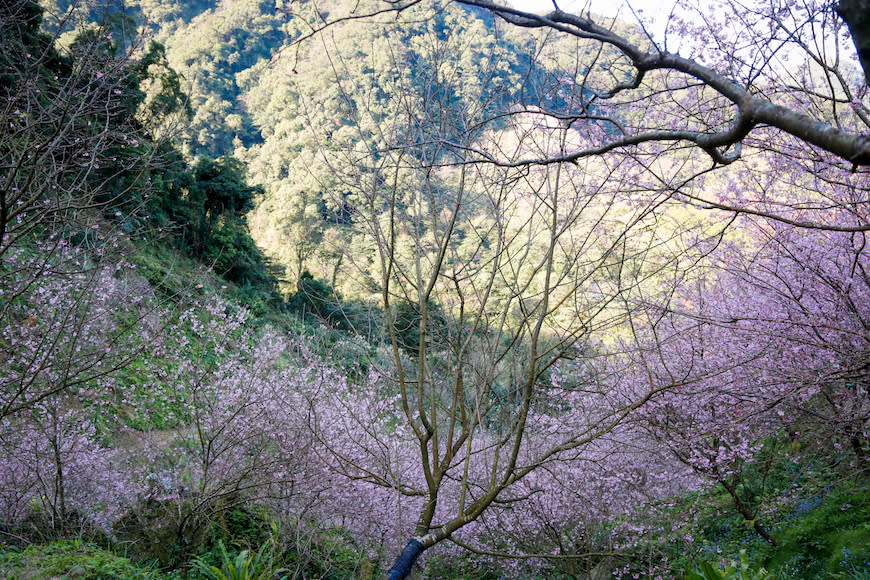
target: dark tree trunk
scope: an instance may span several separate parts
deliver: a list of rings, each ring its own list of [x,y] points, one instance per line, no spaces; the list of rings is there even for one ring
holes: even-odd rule
[[[836,5],[836,10],[838,14],[847,24],[855,44],[861,65],[864,71],[866,81],[870,86],[870,0],[840,0]]]
[[[753,529],[767,541],[771,546],[778,547],[778,543],[760,523],[757,518],[756,514],[750,511],[740,498],[734,486],[725,481],[720,479],[720,482],[732,498],[738,511],[746,520],[752,524]]]
[[[401,553],[388,573],[388,580],[404,580],[409,576],[415,562],[424,550],[423,546],[417,539],[411,539]]]

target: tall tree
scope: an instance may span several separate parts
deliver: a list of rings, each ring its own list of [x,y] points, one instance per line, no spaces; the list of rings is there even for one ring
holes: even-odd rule
[[[633,34],[597,17],[564,13],[534,14],[484,0],[462,0],[459,4],[493,13],[514,26],[575,39],[574,67],[546,79],[547,100],[530,100],[525,90],[514,93],[512,104],[497,111],[457,104],[460,81],[452,60],[432,54],[414,61],[414,71],[425,70],[425,82],[401,86],[392,116],[376,114],[371,102],[343,91],[349,123],[361,138],[341,155],[324,139],[322,156],[358,200],[356,223],[375,245],[378,285],[394,352],[393,366],[385,372],[399,393],[397,414],[422,470],[413,481],[386,457],[361,458],[333,440],[328,446],[344,474],[420,498],[419,515],[412,537],[389,576],[404,579],[421,552],[459,532],[547,462],[579,457],[595,440],[617,428],[628,415],[663,393],[715,376],[722,368],[689,365],[682,373],[667,361],[663,373],[638,373],[628,382],[604,380],[614,372],[629,377],[631,364],[643,369],[660,346],[659,323],[641,324],[643,307],[657,291],[666,305],[728,224],[690,236],[689,224],[665,226],[659,222],[699,207],[762,217],[790,227],[857,233],[869,230],[866,166],[870,165],[866,85],[841,34],[843,26],[830,4],[769,2],[751,10],[741,3],[719,2],[715,11],[676,9],[660,42],[641,26]],[[563,392],[546,383],[547,370],[569,357],[612,360],[613,367],[593,370],[594,383]],[[442,8],[419,2],[399,2],[351,13],[332,12],[325,27],[386,11],[419,20]],[[408,352],[395,324],[398,303],[411,303],[418,316],[417,348]],[[356,432],[375,438],[370,447],[381,450],[390,444],[360,422]],[[440,28],[429,46],[443,48],[450,26]],[[429,320],[435,307],[448,314],[446,328]],[[533,425],[550,425],[550,438],[535,439]],[[604,328],[617,338],[598,338]],[[681,54],[669,50],[678,41]]]
[[[455,31],[436,25],[419,37],[414,70],[403,72],[398,59],[394,62],[400,94],[382,104],[366,91],[342,91],[349,130],[321,140],[321,156],[354,204],[352,230],[374,249],[374,270],[356,272],[376,288],[391,355],[371,387],[356,394],[322,393],[311,404],[316,434],[333,469],[343,476],[389,490],[407,500],[416,514],[411,536],[389,577],[405,578],[422,552],[456,536],[495,505],[514,497],[524,480],[550,465],[575,459],[620,428],[625,418],[672,382],[630,382],[617,379],[637,363],[628,355],[629,344],[645,340],[642,331],[631,337],[629,321],[638,314],[626,308],[640,291],[667,294],[680,277],[718,238],[724,226],[708,228],[651,179],[642,163],[626,157],[615,163],[591,159],[539,168],[477,161],[474,151],[520,159],[528,155],[557,156],[598,136],[534,111],[504,114],[500,126],[486,125],[505,103],[489,108],[488,83],[507,68],[492,44],[477,83],[464,83],[463,64],[479,47],[455,37]],[[551,374],[561,361],[578,357],[588,361],[585,375],[559,383]],[[568,107],[580,97],[568,92],[559,97]],[[364,264],[349,246],[346,262]],[[337,63],[335,83],[349,76]],[[355,147],[346,147],[348,133],[357,139]],[[421,9],[414,16],[439,20]],[[644,196],[644,202],[633,206],[631,196]],[[386,396],[386,407],[373,402]]]

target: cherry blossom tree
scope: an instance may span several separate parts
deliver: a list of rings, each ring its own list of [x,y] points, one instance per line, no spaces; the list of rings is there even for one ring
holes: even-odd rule
[[[105,251],[107,262],[99,263],[99,255],[63,241],[49,239],[7,249],[3,259],[0,353],[3,370],[0,374],[0,455],[4,476],[3,521],[9,526],[30,515],[34,505],[42,504],[48,528],[58,532],[71,532],[71,526],[95,527],[106,530],[123,509],[135,500],[138,487],[127,472],[123,458],[104,444],[96,427],[97,417],[114,413],[116,399],[127,389],[120,375],[162,336],[166,309],[129,262],[112,262]],[[117,239],[91,229],[91,239],[117,243]],[[39,251],[48,245],[51,261]]]
[[[153,342],[141,369],[146,381],[136,389],[121,389],[122,405],[136,410],[140,424],[147,426],[134,434],[121,432],[121,438],[133,437],[140,442],[121,453],[134,467],[141,485],[139,500],[174,505],[170,538],[183,555],[190,547],[190,542],[219,515],[241,506],[257,505],[270,508],[275,515],[304,512],[301,506],[315,503],[325,484],[311,453],[305,414],[305,392],[333,375],[324,364],[287,354],[299,350],[289,338],[271,330],[258,336],[247,326],[248,312],[233,304],[213,297],[208,304],[194,303],[166,327],[163,339]],[[121,530],[135,530],[138,513],[129,513]],[[159,423],[148,412],[157,412],[172,428],[146,427]],[[154,404],[156,399],[164,399],[167,410]]]
[[[79,31],[65,45],[41,29],[43,11],[35,2],[16,0],[0,7],[2,81],[0,85],[0,199],[0,327],[4,336],[0,354],[4,367],[0,392],[0,417],[7,417],[68,389],[81,388],[110,376],[128,363],[154,331],[154,312],[160,302],[133,271],[134,267],[121,257],[137,220],[147,219],[147,211],[141,211],[152,190],[148,172],[155,168],[158,144],[150,140],[135,114],[141,99],[132,46],[121,46],[107,25]],[[75,11],[57,25],[57,36],[73,25]],[[117,304],[127,301],[133,308],[117,310]],[[122,320],[121,310],[131,317]]]
[[[311,403],[312,429],[322,456],[334,473],[355,483],[353,488],[379,489],[396,499],[386,525],[394,539],[411,537],[389,574],[391,578],[406,578],[415,560],[426,550],[450,539],[458,541],[504,504],[524,502],[540,482],[550,500],[575,483],[587,484],[603,473],[601,457],[615,453],[604,441],[622,439],[622,424],[659,392],[674,387],[676,379],[629,381],[639,363],[633,354],[648,337],[642,328],[631,331],[638,296],[649,293],[666,300],[692,265],[715,247],[728,223],[710,227],[651,178],[643,161],[624,157],[611,163],[590,157],[571,164],[480,163],[477,155],[554,158],[603,136],[601,127],[570,125],[538,110],[506,115],[498,130],[486,127],[485,81],[461,102],[456,60],[442,58],[452,41],[433,34],[425,39],[433,51],[416,62],[428,72],[420,85],[397,73],[396,85],[406,91],[391,103],[393,115],[374,110],[366,96],[344,92],[354,128],[322,139],[321,155],[354,208],[354,237],[374,249],[374,271],[358,270],[352,274],[373,289],[385,316],[386,350],[369,365],[375,371],[364,388],[322,390]],[[559,380],[554,373],[561,361],[584,360],[570,377]],[[546,477],[565,465],[583,473],[570,478]],[[589,493],[606,494],[603,476]],[[347,263],[362,263],[363,257],[348,250]],[[336,83],[347,78],[337,63]],[[562,97],[569,102],[578,98],[569,91]],[[473,134],[464,134],[464,127],[479,127]],[[699,380],[693,373],[684,382]]]
[[[424,549],[461,534],[553,461],[577,460],[646,406],[654,432],[684,421],[684,453],[675,434],[672,450],[697,472],[725,485],[737,464],[751,458],[759,440],[752,432],[770,432],[783,422],[768,409],[784,409],[783,396],[799,407],[794,381],[783,378],[758,383],[758,369],[776,358],[773,337],[743,329],[715,337],[722,320],[715,308],[679,318],[680,287],[699,283],[709,254],[733,243],[736,256],[746,250],[727,233],[729,219],[714,228],[689,226],[694,211],[717,210],[726,216],[752,216],[783,231],[820,230],[859,240],[868,229],[866,167],[870,162],[866,84],[841,20],[830,3],[678,4],[659,39],[640,17],[632,28],[588,14],[535,14],[485,0],[461,0],[463,6],[485,10],[512,25],[576,40],[576,67],[547,87],[559,99],[531,99],[523,89],[503,111],[463,108],[441,97],[461,78],[440,58],[419,94],[410,83],[396,83],[402,122],[387,126],[367,103],[344,94],[360,140],[356,145],[323,140],[323,154],[342,188],[357,195],[358,226],[376,250],[377,275],[365,281],[378,289],[393,352],[380,397],[396,396],[394,411],[382,410],[381,430],[375,418],[353,419],[341,436],[320,432],[338,471],[353,479],[396,490],[420,506],[412,538],[389,574],[402,579]],[[746,322],[772,319],[766,308],[785,308],[782,295],[764,292],[770,303],[747,304],[739,289],[753,293],[754,263],[744,279],[711,273],[698,295],[730,296],[744,311],[730,315]],[[351,13],[332,12],[326,26],[388,12],[411,18],[432,18],[423,2],[393,2]],[[561,360],[607,360],[564,392],[550,381],[550,372]],[[674,206],[685,210],[684,227],[651,223],[674,217]],[[407,303],[415,314],[413,336],[397,313]],[[399,442],[411,447],[422,471],[414,475]],[[817,322],[804,321],[806,330],[825,336]],[[671,407],[689,414],[685,419],[667,418]],[[535,438],[548,425],[547,437]]]
[[[699,368],[710,368],[709,378],[686,387],[670,390],[644,408],[642,415],[657,439],[687,466],[726,489],[739,513],[773,546],[777,542],[761,521],[759,499],[763,489],[750,494],[743,478],[743,467],[757,462],[757,452],[786,433],[791,440],[815,451],[816,457],[848,475],[866,473],[868,444],[867,352],[870,341],[866,326],[868,281],[865,233],[806,231],[762,220],[751,222],[744,231],[750,237],[727,243],[707,273],[683,290],[682,308],[669,307],[667,330],[675,340],[664,343],[656,363],[647,365],[647,373],[675,375]]]
[[[61,395],[30,406],[13,418],[4,418],[0,424],[0,461],[2,488],[0,495],[0,513],[5,531],[14,530],[29,520],[29,533],[38,532],[43,538],[53,533],[64,534],[94,530],[109,531],[115,520],[136,503],[142,492],[141,482],[131,476],[130,465],[119,451],[104,446],[95,428],[93,407],[81,408],[81,401],[73,397]]]
[[[104,28],[81,33],[65,52],[58,50],[56,39],[41,30],[42,10],[36,3],[26,0],[5,3],[0,13],[3,76],[0,92],[2,96],[0,142],[0,258],[9,248],[31,236],[66,229],[69,235],[96,210],[106,210],[127,198],[135,187],[140,200],[147,187],[135,177],[148,169],[152,151],[143,146],[142,129],[135,115],[139,99],[132,56],[133,46],[123,51],[112,37],[111,31]],[[64,20],[58,27],[63,32],[70,23]]]
[[[445,33],[432,32],[422,74],[394,58],[389,115],[347,89],[340,58],[332,63],[349,118],[333,135],[316,135],[347,212],[354,248],[342,248],[358,283],[383,310],[385,339],[362,384],[353,384],[320,361],[290,356],[303,348],[273,334],[251,335],[229,305],[216,302],[200,314],[181,315],[168,340],[156,340],[166,322],[128,264],[108,265],[104,253],[120,239],[104,235],[102,214],[139,182],[134,157],[115,155],[138,146],[133,125],[116,133],[104,120],[123,116],[124,57],[80,70],[47,48],[28,3],[3,14],[4,45],[3,62],[21,71],[19,84],[4,81],[0,237],[3,291],[0,396],[6,482],[1,507],[15,519],[37,498],[59,523],[72,512],[95,513],[80,499],[93,474],[83,475],[81,463],[103,466],[113,454],[99,445],[86,417],[71,412],[98,389],[131,399],[114,377],[146,350],[167,364],[148,363],[154,386],[175,387],[185,404],[176,454],[159,446],[153,451],[165,497],[194,507],[179,518],[179,536],[203,513],[252,499],[347,527],[382,552],[404,548],[388,575],[404,579],[423,552],[444,542],[489,555],[517,555],[493,548],[506,538],[541,561],[563,561],[587,572],[609,557],[584,545],[566,545],[566,529],[622,516],[627,505],[671,494],[702,476],[722,485],[761,535],[767,534],[756,509],[736,493],[735,477],[766,435],[799,423],[851,451],[855,470],[867,469],[867,197],[867,88],[842,34],[843,24],[829,4],[766,3],[753,10],[735,3],[675,10],[662,39],[586,14],[532,14],[482,0],[460,0],[520,27],[577,39],[573,72],[547,79],[549,99],[522,97],[495,112],[485,89],[499,63],[493,47],[456,47]],[[463,81],[453,50],[493,57],[478,84]],[[431,19],[423,3],[389,3],[383,10]],[[673,468],[666,450],[686,466],[675,479],[660,476]],[[108,186],[125,170],[136,174],[119,190]],[[101,59],[100,39],[77,49]]]
[[[136,485],[124,475],[118,456],[104,445],[95,423],[104,406],[126,386],[118,378],[160,337],[168,305],[123,255],[130,249],[129,226],[122,218],[140,210],[151,189],[146,173],[154,167],[154,151],[135,115],[140,98],[131,45],[122,48],[105,26],[81,31],[65,44],[41,29],[43,11],[36,2],[17,0],[0,6],[0,263],[0,444],[4,475],[3,519],[8,525],[28,516],[28,509],[41,504],[50,528],[67,533],[72,525],[94,525],[104,529],[135,496]],[[60,21],[58,35],[73,21]]]
[[[852,37],[868,84],[870,84],[870,21],[866,18],[870,7],[866,1],[860,0],[846,0],[836,4],[835,9],[847,24]]]
[[[623,36],[589,16],[572,15],[558,10],[546,15],[533,15],[492,3],[471,1],[463,4],[485,8],[518,26],[550,29],[618,51],[623,63],[624,78],[614,78],[609,88],[596,82],[594,65],[582,74],[587,83],[579,85],[590,95],[571,120],[598,119],[593,110],[598,101],[608,101],[619,107],[619,94],[630,91],[633,104],[648,103],[654,106],[654,121],[664,121],[658,129],[654,124],[621,123],[622,115],[604,115],[604,120],[615,127],[614,138],[603,140],[599,146],[567,154],[568,159],[600,154],[615,148],[636,146],[648,142],[687,142],[706,152],[715,164],[726,164],[740,157],[740,144],[757,126],[769,126],[846,160],[849,167],[869,164],[866,139],[860,134],[860,126],[866,122],[866,107],[860,103],[866,86],[848,67],[840,34],[842,26],[829,2],[796,5],[788,2],[760,2],[754,8],[726,1],[698,8],[689,3],[677,3],[670,19],[664,40],[657,44],[648,32],[645,40]],[[789,57],[812,62],[825,80],[826,90],[820,88],[810,71],[796,78],[781,61]],[[834,111],[830,126],[800,110],[808,108],[810,95]],[[780,104],[756,94],[773,94],[785,104]],[[667,93],[660,101],[649,90]],[[686,57],[668,51],[674,48],[686,52]],[[797,51],[797,55],[776,55],[787,50]],[[818,41],[819,35],[833,45],[827,46]],[[745,18],[749,10],[758,25]],[[646,79],[660,72],[660,78]],[[681,108],[690,114],[679,115]]]

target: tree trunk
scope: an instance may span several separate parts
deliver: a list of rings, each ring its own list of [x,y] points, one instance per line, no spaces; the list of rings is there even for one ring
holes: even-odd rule
[[[772,546],[777,547],[779,544],[760,523],[757,518],[756,514],[752,513],[742,501],[736,492],[736,488],[720,478],[720,482],[732,498],[738,511],[752,526],[755,531],[760,535]]]
[[[391,568],[388,573],[388,580],[404,580],[409,576],[414,564],[424,550],[423,544],[416,539],[411,539],[405,547]]]
[[[870,85],[870,0],[840,0],[835,7],[838,14],[847,24],[857,51],[859,59],[865,75],[866,82]]]

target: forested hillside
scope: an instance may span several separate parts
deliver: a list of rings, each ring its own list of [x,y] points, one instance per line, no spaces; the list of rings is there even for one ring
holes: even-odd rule
[[[870,94],[855,48],[863,36],[847,4],[787,2],[678,4],[661,39],[628,11],[621,20],[558,11],[542,16],[481,0],[455,2],[65,1],[12,0],[0,11],[0,576],[126,578],[861,578],[870,574],[870,267],[866,239],[870,226]]]

